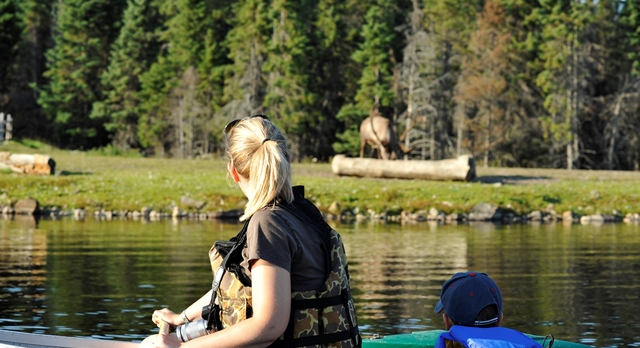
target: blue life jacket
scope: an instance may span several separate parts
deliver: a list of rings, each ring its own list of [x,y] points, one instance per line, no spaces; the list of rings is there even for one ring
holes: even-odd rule
[[[470,327],[453,325],[450,330],[439,335],[434,348],[446,348],[446,343],[444,339],[460,343],[463,347],[470,348],[543,348],[541,344],[520,332],[515,330],[501,327],[484,328]]]

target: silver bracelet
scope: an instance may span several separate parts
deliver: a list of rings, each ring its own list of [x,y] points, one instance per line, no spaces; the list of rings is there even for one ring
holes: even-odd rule
[[[185,325],[186,324],[190,322],[190,321],[187,316],[185,312],[186,311],[182,311],[182,314],[181,312],[180,316],[183,320]]]

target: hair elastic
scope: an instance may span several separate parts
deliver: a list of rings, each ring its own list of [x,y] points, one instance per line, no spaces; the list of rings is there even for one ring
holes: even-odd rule
[[[262,145],[263,144],[268,141],[271,140],[268,136],[267,138],[266,138],[262,141]]]

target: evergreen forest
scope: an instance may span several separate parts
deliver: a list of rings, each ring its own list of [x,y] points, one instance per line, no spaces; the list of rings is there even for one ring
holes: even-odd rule
[[[398,137],[413,149],[407,158],[439,160],[471,153],[479,166],[532,167],[583,169],[640,170],[640,0],[162,0],[0,0],[0,111],[14,116],[13,138],[37,139],[65,149],[107,149],[114,153],[180,158],[220,155],[224,152],[223,126],[230,120],[264,112],[287,134],[294,159],[328,161],[336,154],[360,155],[359,124],[375,109],[390,120]]]

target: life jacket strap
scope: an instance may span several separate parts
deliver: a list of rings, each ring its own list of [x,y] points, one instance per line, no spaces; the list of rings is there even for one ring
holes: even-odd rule
[[[298,310],[302,309],[315,308],[319,309],[342,304],[343,302],[343,296],[339,295],[337,296],[328,297],[324,298],[306,299],[296,300],[292,301],[291,308],[293,310]]]
[[[347,340],[351,340],[353,329],[327,334],[323,334],[316,336],[303,337],[299,338],[283,340],[277,340],[269,347],[286,348],[303,347],[319,345],[327,345],[331,343],[343,341]]]

